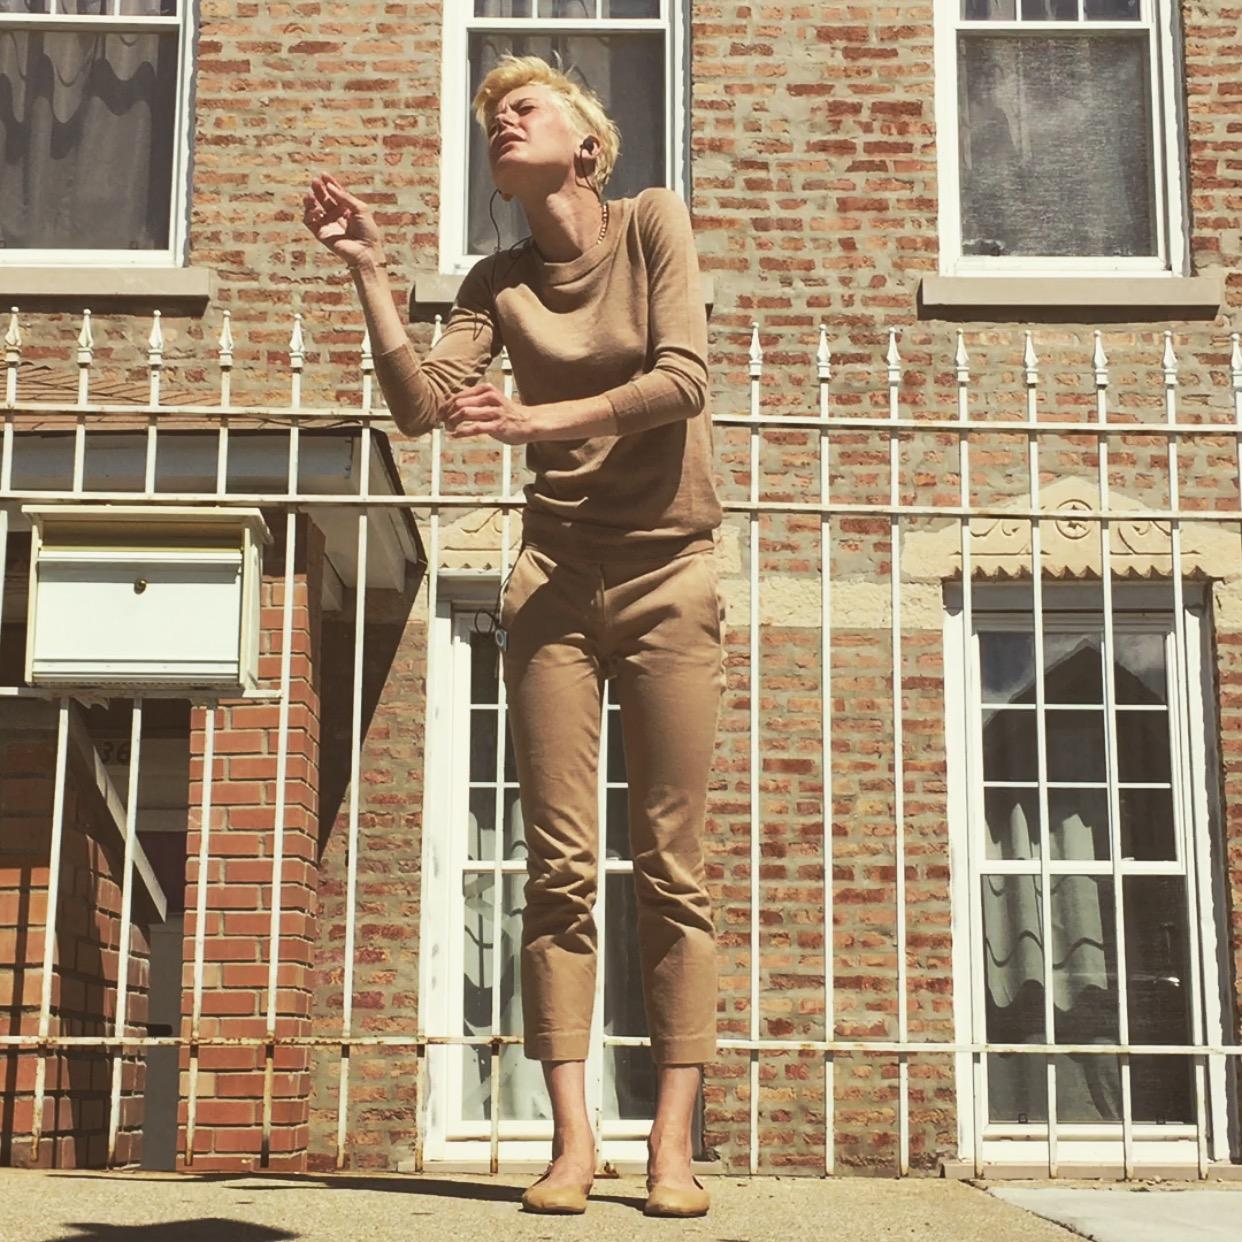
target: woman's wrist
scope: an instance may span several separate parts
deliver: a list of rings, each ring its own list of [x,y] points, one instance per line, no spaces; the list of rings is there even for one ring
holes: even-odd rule
[[[346,266],[349,270],[365,272],[389,267],[390,261],[381,253],[379,256],[364,255],[356,262],[346,262]]]

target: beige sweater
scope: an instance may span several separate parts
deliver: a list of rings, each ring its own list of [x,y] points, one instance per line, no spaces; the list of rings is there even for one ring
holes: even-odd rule
[[[525,487],[524,532],[527,541],[571,553],[671,552],[710,543],[723,514],[715,488],[708,390],[706,321],[688,209],[674,191],[653,186],[632,197],[611,200],[606,237],[569,262],[544,262],[530,245],[486,256],[466,274],[441,336],[420,364],[409,342],[375,357],[376,374],[394,419],[408,435],[425,433],[441,420],[443,404],[455,393],[480,381],[492,358],[507,346],[520,402],[534,405],[604,394],[614,410],[620,434],[529,443],[525,455],[535,480]]]

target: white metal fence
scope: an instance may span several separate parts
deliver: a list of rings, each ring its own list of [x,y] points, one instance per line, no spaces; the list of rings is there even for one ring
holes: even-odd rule
[[[1095,421],[1040,417],[1041,367],[1032,333],[1019,340],[1022,414],[1002,420],[974,413],[975,380],[962,333],[952,360],[952,409],[903,411],[904,368],[897,330],[889,332],[882,363],[853,369],[851,394],[870,368],[887,414],[847,413],[838,408],[829,331],[822,325],[807,384],[813,408],[797,415],[763,413],[765,364],[756,323],[748,359],[749,412],[715,412],[720,436],[745,436],[749,455],[748,492],[725,503],[746,530],[749,613],[740,621],[749,638],[749,767],[753,778],[761,771],[760,692],[763,684],[761,530],[770,515],[808,515],[818,519],[819,643],[825,1035],[822,1040],[781,1040],[761,1037],[759,885],[762,806],[757,779],[749,782],[750,867],[749,1030],[747,1038],[721,1038],[720,1048],[749,1056],[749,1167],[760,1168],[760,1059],[767,1053],[807,1051],[823,1057],[824,1172],[834,1172],[834,1072],[840,1056],[876,1058],[899,1067],[895,1128],[900,1174],[911,1169],[910,1063],[919,1057],[953,1055],[969,1068],[973,1114],[968,1155],[978,1175],[984,1168],[986,1058],[1006,1054],[1042,1059],[1047,1117],[1039,1126],[1050,1176],[1060,1168],[1057,1056],[1118,1058],[1122,1096],[1119,1147],[1126,1178],[1139,1173],[1131,1099],[1131,1058],[1183,1057],[1193,1068],[1194,1140],[1200,1177],[1212,1164],[1209,1072],[1242,1053],[1235,1038],[1213,1038],[1205,1023],[1199,930],[1211,919],[1212,868],[1206,824],[1190,834],[1199,846],[1185,868],[1193,1026],[1190,1042],[1136,1045],[1130,1038],[1117,781],[1110,780],[1108,867],[1113,883],[1119,1036],[1111,1041],[1075,1043],[1052,1041],[1055,982],[1052,952],[1043,951],[1044,1042],[989,1043],[978,990],[969,1004],[969,1028],[952,1041],[912,1038],[909,1008],[905,775],[902,546],[910,527],[931,520],[958,526],[964,670],[974,668],[975,569],[972,560],[972,522],[1015,521],[1028,528],[1038,777],[1034,788],[1047,816],[1049,782],[1044,707],[1045,567],[1041,541],[1050,513],[1041,507],[1040,445],[1050,438],[1088,435],[1095,445],[1097,502],[1074,513],[1097,537],[1103,624],[1104,729],[1112,773],[1118,761],[1112,524],[1146,520],[1167,531],[1177,663],[1187,665],[1182,537],[1189,523],[1235,529],[1242,520],[1242,499],[1208,509],[1185,507],[1179,493],[1179,448],[1186,437],[1219,437],[1235,447],[1237,497],[1242,498],[1242,345],[1231,337],[1224,386],[1231,408],[1206,421],[1179,417],[1179,359],[1170,333],[1157,360],[1164,417],[1136,421],[1110,416],[1110,367],[1099,332],[1092,357],[1079,359],[1084,392],[1094,395]],[[92,403],[93,340],[89,311],[78,340],[76,403],[24,401],[20,385],[22,338],[15,309],[5,337],[6,386],[0,459],[0,580],[11,515],[24,503],[93,502],[263,507],[285,513],[283,616],[279,689],[263,692],[279,705],[265,1037],[210,1037],[201,1030],[216,709],[207,710],[190,1017],[178,1037],[126,1036],[126,989],[143,699],[135,696],[131,738],[122,913],[122,962],[113,1035],[81,1038],[56,1034],[52,1005],[53,937],[46,935],[37,1035],[0,1035],[0,1045],[37,1056],[33,1144],[39,1145],[47,1056],[54,1050],[88,1046],[109,1050],[113,1065],[109,1159],[115,1149],[122,1049],[167,1046],[189,1048],[187,1164],[193,1161],[200,1049],[218,1044],[265,1049],[262,1156],[266,1164],[272,1130],[273,1055],[278,1045],[332,1049],[339,1059],[337,1164],[344,1167],[349,1149],[350,1051],[362,1047],[412,1047],[420,1059],[416,1106],[421,1117],[427,1101],[426,1050],[432,1043],[485,1045],[491,1052],[491,1169],[500,1167],[500,1051],[514,1037],[357,1034],[352,1006],[356,965],[362,694],[369,521],[377,508],[395,504],[428,516],[427,617],[436,616],[443,515],[484,508],[501,514],[500,577],[509,569],[510,525],[523,500],[512,488],[512,450],[499,447],[502,485],[498,494],[452,494],[441,490],[441,433],[425,442],[429,486],[425,494],[372,495],[368,468],[376,420],[369,342],[361,342],[361,401],[356,409],[304,407],[301,386],[305,354],[299,316],[291,333],[289,405],[237,406],[230,400],[233,345],[227,314],[219,342],[219,402],[193,405],[161,403],[164,346],[157,313],[148,344],[149,396],[145,405]],[[277,1012],[294,592],[297,513],[332,506],[356,510],[357,580],[354,633],[343,1004],[339,1033],[294,1036],[281,1033]],[[883,1040],[835,1039],[832,703],[834,523],[861,516],[887,523],[890,549],[887,588],[891,659],[892,859],[895,869],[896,1038]],[[328,422],[358,427],[363,461],[357,493],[324,495],[298,491],[300,434]],[[144,480],[141,491],[88,491],[84,486],[87,437],[117,420],[146,419]],[[214,425],[218,439],[216,487],[199,493],[158,491],[155,472],[162,442],[183,420]],[[1109,447],[1137,430],[1162,441],[1168,504],[1149,508],[1114,507]],[[286,486],[254,494],[226,490],[231,428],[242,425],[281,429],[288,442]],[[12,485],[16,442],[34,420],[73,427],[72,486],[21,492]],[[761,453],[767,432],[803,431],[817,443],[818,494],[776,501],[761,493]],[[975,504],[971,444],[1000,431],[1025,440],[1026,502]],[[904,501],[901,446],[929,434],[956,444],[957,503]],[[888,499],[874,502],[832,494],[834,438],[855,436],[888,448]],[[45,697],[60,703],[47,927],[55,927],[70,693],[15,685],[0,687],[0,698]],[[492,954],[499,953],[502,891],[502,799],[496,799]],[[980,873],[972,797],[948,833],[964,842],[972,884]],[[1050,929],[1056,861],[1041,847],[1037,870],[1042,926]],[[956,929],[981,941],[980,914],[974,899]],[[965,747],[966,788],[981,784],[976,747]],[[502,685],[495,771],[501,780],[505,731]],[[499,1029],[499,986],[491,987],[493,1032]],[[608,1036],[609,1045],[644,1045],[641,1038]],[[1223,1031],[1236,1031],[1236,1015],[1225,1011]],[[512,372],[503,358],[505,390],[513,391]],[[429,702],[436,668],[427,667]],[[421,1124],[415,1166],[422,1169]],[[1072,365],[1060,350],[1058,369]]]

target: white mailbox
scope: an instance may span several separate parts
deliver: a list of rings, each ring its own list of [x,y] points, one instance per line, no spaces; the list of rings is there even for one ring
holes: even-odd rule
[[[22,506],[32,524],[26,677],[31,684],[154,689],[206,688],[246,690],[256,688],[261,575],[261,546],[272,539],[259,509],[83,504]]]

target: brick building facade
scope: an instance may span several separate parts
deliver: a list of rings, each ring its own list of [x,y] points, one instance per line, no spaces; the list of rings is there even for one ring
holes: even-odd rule
[[[0,250],[0,292],[20,308],[22,335],[16,412],[0,664],[5,687],[23,685],[28,489],[67,488],[83,307],[92,309],[91,398],[136,404],[107,433],[145,435],[151,311],[160,310],[163,402],[197,407],[218,401],[217,344],[229,312],[232,402],[257,408],[301,403],[349,417],[363,402],[362,317],[351,282],[301,225],[301,193],[324,168],[373,205],[416,348],[427,348],[471,257],[492,249],[486,186],[469,171],[469,87],[501,46],[563,55],[623,116],[616,194],[672,184],[692,209],[709,320],[729,678],[711,787],[707,847],[721,952],[719,1035],[735,1040],[707,1070],[697,1140],[704,1166],[745,1172],[862,1170],[961,1168],[976,1150],[997,1170],[1055,1162],[1042,1133],[1046,1061],[964,1051],[971,1042],[1236,1046],[1242,1001],[1242,803],[1236,754],[1240,481],[1231,339],[1242,300],[1242,7],[1179,0],[724,5],[675,0],[559,7],[543,24],[529,3],[197,4],[152,3],[126,26],[183,57],[160,102],[179,111],[169,134],[173,224],[163,240],[107,240],[75,256],[50,225]],[[300,505],[288,615],[280,469],[255,470],[274,542],[264,550],[259,681],[275,698],[217,704],[198,1036],[257,1040],[248,1046],[192,1046],[207,702],[200,693],[163,708],[150,801],[140,792],[136,825],[167,909],[136,903],[128,1023],[154,1036],[143,971],[153,925],[174,929],[181,981],[160,993],[180,1022],[179,1070],[157,1094],[167,1125],[141,1142],[143,1058],[126,1053],[116,1161],[192,1169],[487,1167],[491,1053],[399,1043],[414,1035],[516,1034],[511,928],[522,860],[516,791],[496,751],[495,649],[473,627],[517,541],[492,504],[439,507],[411,506],[433,573],[369,578],[359,633],[353,510]],[[1236,1163],[1236,1057],[1114,1057],[1057,1058],[1062,1164],[1113,1168],[1130,1140],[1146,1168]],[[0,947],[4,1034],[28,1037],[38,1026],[56,703],[0,698]],[[53,1033],[103,1033],[115,1017],[121,852],[86,806],[89,770],[68,765],[62,888],[93,908],[94,958],[70,972],[61,940],[50,1004]],[[35,1049],[0,1046],[0,1161],[65,1166],[104,1163],[110,1054],[76,1082],[65,1051],[47,1053],[46,1143],[31,1148]],[[618,1037],[644,1034],[626,944],[623,755],[606,744],[601,1018]],[[508,481],[498,445],[412,442],[379,420],[396,483],[408,495],[521,496],[521,454]],[[642,1050],[599,1044],[589,1066],[604,1159],[636,1161],[651,1081]],[[503,1160],[541,1162],[547,1120],[519,1050],[500,1050]],[[13,81],[54,50],[53,31],[0,9]],[[124,698],[79,720],[124,799],[125,763],[105,756]],[[280,957],[271,988],[274,827],[282,798]],[[1041,599],[1032,591],[1031,442],[1039,446]],[[972,636],[963,613],[960,503],[970,511]],[[1139,428],[1103,438],[1107,556],[1099,537],[1101,400],[1107,417]],[[356,643],[362,642],[358,781],[351,776]],[[170,433],[215,430],[218,420],[197,414],[164,420]],[[922,1041],[942,1051],[875,1054],[853,1045]],[[350,1047],[345,1126],[339,1125],[347,983]],[[998,425],[972,434],[965,472],[958,416]],[[1142,1028],[1142,1011],[1177,1011],[1171,1025]],[[1015,430],[1035,401],[1046,434]],[[1167,417],[1211,430],[1166,436]]]

